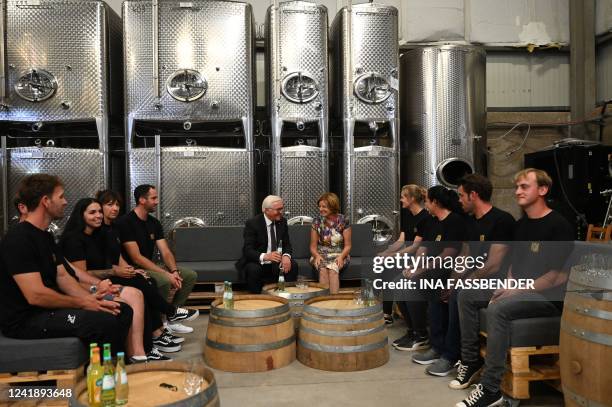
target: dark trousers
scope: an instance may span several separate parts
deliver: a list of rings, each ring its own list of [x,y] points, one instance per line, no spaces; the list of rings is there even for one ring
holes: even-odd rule
[[[511,321],[518,319],[538,317],[559,316],[560,309],[537,292],[528,292],[508,297],[489,305],[489,301],[493,294],[492,290],[462,290],[458,296],[459,311],[461,328],[461,355],[462,361],[469,364],[476,363],[479,358],[479,336],[480,327],[479,312],[481,308],[487,307],[487,349],[484,368],[480,382],[487,389],[494,392],[498,391],[505,371],[505,365],[507,352],[510,346],[511,332]]]
[[[279,263],[274,263],[262,265],[254,262],[250,262],[245,265],[244,269],[249,292],[256,294],[261,294],[263,285],[269,283],[277,282],[279,274]],[[298,265],[292,258],[291,263],[291,268],[290,272],[284,275],[285,281],[290,282],[297,280],[298,272]]]
[[[95,342],[99,344],[110,343],[113,354],[120,351],[125,352],[125,345],[132,320],[132,309],[126,303],[121,303],[120,314],[116,316],[105,312],[90,311],[79,309],[44,309],[24,320],[16,328],[4,330],[5,336],[20,339],[39,339],[69,337],[79,337],[87,347],[90,343]]]
[[[445,337],[440,349],[438,350],[443,358],[453,363],[460,359],[461,343],[461,335],[457,297],[459,291],[455,290],[452,290],[447,306],[448,313],[447,316],[448,323]]]
[[[114,276],[110,278],[113,283],[136,288],[140,290],[143,294],[145,302],[145,309],[149,316],[150,325],[153,331],[163,326],[161,318],[161,314],[173,316],[176,311],[176,307],[163,298],[159,292],[157,285],[156,280],[152,278],[146,278],[138,274],[132,278],[124,278]],[[148,333],[145,329],[145,335]]]

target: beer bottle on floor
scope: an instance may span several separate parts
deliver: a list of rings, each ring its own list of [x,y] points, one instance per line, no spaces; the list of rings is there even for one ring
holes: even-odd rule
[[[91,394],[91,390],[89,378],[93,363],[93,353],[95,348],[97,348],[97,343],[90,343],[89,352],[89,364],[86,371],[87,383],[87,388],[88,394]],[[99,352],[99,347],[98,350]]]
[[[104,353],[103,357],[104,365],[104,371],[102,381],[102,391],[101,393],[102,407],[114,407],[115,403],[116,393],[115,386],[114,369],[112,361],[111,356],[110,344],[104,344]]]
[[[128,384],[128,379],[124,359],[124,352],[117,352],[117,363],[115,371],[116,400],[116,405],[118,406],[127,404],[128,400],[129,389]]]
[[[102,387],[102,383],[104,371],[100,362],[100,348],[96,346],[93,351],[91,364],[90,365],[91,369],[88,369],[87,381],[88,393],[88,401],[90,407],[101,407],[102,403],[101,399]]]
[[[283,269],[282,264],[282,260],[279,264],[279,274],[277,286],[277,291],[285,291],[285,281]],[[277,252],[282,256],[283,251],[282,250],[282,240],[278,240]]]

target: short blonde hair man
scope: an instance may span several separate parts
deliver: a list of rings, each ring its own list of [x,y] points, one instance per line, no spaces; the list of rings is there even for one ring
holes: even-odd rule
[[[530,173],[534,173],[538,187],[547,187],[549,191],[552,186],[553,182],[551,178],[548,173],[542,170],[533,168],[527,168],[520,171],[515,174],[513,180],[515,184],[519,179],[524,178]]]

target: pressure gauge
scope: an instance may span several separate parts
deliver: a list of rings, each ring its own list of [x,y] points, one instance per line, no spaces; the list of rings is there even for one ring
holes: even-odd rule
[[[24,99],[31,102],[40,102],[52,97],[57,89],[58,85],[56,79],[50,72],[40,69],[32,68],[20,77],[14,87],[17,94]]]
[[[391,88],[386,78],[376,73],[368,72],[358,77],[354,83],[354,92],[357,97],[364,102],[371,104],[377,104],[386,100],[391,94]]]
[[[309,75],[302,72],[294,72],[287,75],[283,80],[281,89],[283,96],[292,102],[301,104],[309,102],[316,98],[319,94],[319,89],[317,81]]]
[[[204,96],[208,88],[208,84],[206,80],[198,71],[190,69],[182,69],[174,72],[168,79],[166,84],[168,92],[174,99],[185,102],[192,102]]]

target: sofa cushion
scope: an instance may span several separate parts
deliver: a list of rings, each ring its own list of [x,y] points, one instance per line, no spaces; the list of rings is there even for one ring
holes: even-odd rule
[[[352,234],[352,239],[351,257],[373,257],[375,253],[375,248],[373,242],[373,237],[372,226],[369,224],[351,224]]]
[[[511,334],[510,347],[516,347],[541,346],[550,346],[559,344],[560,327],[561,316],[543,317],[519,319],[511,322]],[[480,309],[480,330],[487,333],[487,308]]]
[[[310,259],[310,237],[311,225],[293,225],[288,227],[289,233],[290,238],[293,251],[293,258],[298,259]]]
[[[177,266],[192,269],[197,273],[197,282],[214,282],[229,281],[234,283],[242,281],[239,271],[235,267],[235,260],[229,261],[208,261],[186,262],[177,262]]]
[[[177,261],[182,262],[221,261],[237,260],[242,256],[243,238],[243,232],[244,228],[241,226],[226,226],[224,227],[186,228],[180,228],[176,229],[175,240],[175,255]]]
[[[28,340],[7,338],[0,333],[0,373],[4,373],[49,370],[75,369],[81,366],[86,362],[88,357],[87,350],[82,341],[74,337],[46,339]]]

